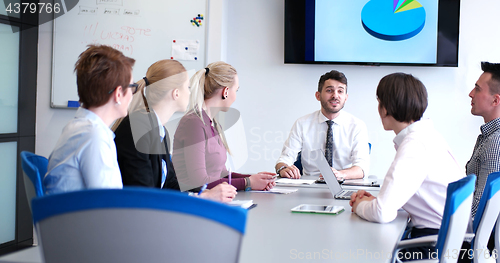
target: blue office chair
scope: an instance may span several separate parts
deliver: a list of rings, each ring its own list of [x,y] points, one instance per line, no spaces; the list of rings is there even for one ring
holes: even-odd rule
[[[34,221],[37,227],[42,252],[45,262],[91,262],[96,263],[123,262],[194,262],[237,262],[245,228],[247,213],[245,209],[190,196],[179,192],[158,189],[129,187],[122,189],[108,189],[88,190],[49,195],[34,199],[32,204]]]
[[[31,201],[35,196],[40,197],[44,195],[45,189],[43,183],[43,178],[47,172],[48,162],[47,158],[35,154],[27,151],[21,151],[21,158],[23,173],[24,184],[28,202],[28,203],[31,210]]]
[[[475,236],[472,242],[473,251],[480,254],[474,255],[473,260],[474,263],[485,262],[495,262],[494,258],[486,252],[488,241],[500,213],[500,172],[494,172],[489,175],[480,201],[477,210],[473,223],[473,229]]]
[[[476,175],[470,175],[455,182],[449,184],[447,190],[447,196],[441,226],[437,235],[426,236],[418,238],[404,240],[400,241],[393,253],[393,263],[397,260],[399,250],[406,248],[425,246],[434,246],[437,251],[437,259],[426,260],[425,262],[456,262],[457,258],[452,257],[452,251],[460,251],[470,217],[473,194],[475,187]]]
[[[301,152],[299,152],[297,156],[296,161],[295,160],[294,165],[298,168],[301,175],[303,175],[303,167],[301,161]],[[369,153],[371,153],[371,147],[372,147],[371,143],[368,143],[369,147]]]

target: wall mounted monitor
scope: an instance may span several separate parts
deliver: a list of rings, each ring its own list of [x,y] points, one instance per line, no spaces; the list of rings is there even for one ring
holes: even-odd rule
[[[447,66],[454,67],[458,66],[459,29],[459,21],[460,1],[454,0],[314,0],[285,0],[285,63],[320,64],[327,63],[340,64],[429,66]]]

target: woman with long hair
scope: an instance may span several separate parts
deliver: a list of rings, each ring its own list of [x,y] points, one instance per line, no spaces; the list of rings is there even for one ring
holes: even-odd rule
[[[239,88],[239,80],[235,68],[224,62],[220,61],[209,64],[206,68],[199,71],[191,78],[191,99],[188,112],[181,120],[174,136],[173,162],[176,169],[181,190],[196,189],[207,184],[209,189],[223,182],[229,183],[239,190],[270,190],[275,184],[274,179],[275,174],[266,172],[250,175],[235,173],[230,174],[225,165],[227,158],[227,153],[231,153],[222,129],[216,118],[219,111],[227,111],[236,99],[236,93]]]
[[[139,91],[134,96],[129,111],[129,115],[115,123],[115,139],[118,155],[118,160],[124,185],[153,187],[178,190],[179,186],[177,181],[176,172],[172,163],[169,151],[170,147],[170,137],[164,126],[175,112],[184,112],[188,106],[190,91],[188,85],[188,75],[183,65],[176,60],[161,60],[156,62],[149,67],[145,77],[137,82]],[[224,202],[232,200],[236,194],[235,188],[227,184],[223,184],[210,191],[204,191],[200,196]]]

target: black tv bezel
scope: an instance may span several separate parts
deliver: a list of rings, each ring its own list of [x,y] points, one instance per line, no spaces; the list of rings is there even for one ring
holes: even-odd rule
[[[284,22],[285,26],[284,39],[284,64],[329,64],[346,65],[397,66],[414,66],[437,67],[458,67],[459,41],[460,5],[460,0],[439,0],[438,11],[438,32],[437,63],[401,63],[379,62],[362,62],[316,61],[306,60],[306,53],[311,54],[314,50],[314,46],[308,43],[314,43],[314,30],[307,32],[306,27],[314,28],[314,21],[306,21],[306,12],[314,12],[313,8],[316,0],[285,0],[285,9]],[[310,42],[305,40],[313,38]],[[446,45],[450,43],[455,45]]]

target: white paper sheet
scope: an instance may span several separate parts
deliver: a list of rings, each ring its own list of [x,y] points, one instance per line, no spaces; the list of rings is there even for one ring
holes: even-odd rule
[[[250,192],[254,192],[265,193],[276,194],[289,194],[295,192],[299,191],[298,190],[297,188],[277,188],[275,187],[268,191],[260,191],[254,190]]]
[[[198,51],[200,46],[200,42],[197,40],[183,40],[175,39],[172,43],[172,51],[171,55],[172,59],[179,60],[188,60],[193,61],[198,60]]]
[[[316,182],[315,181],[315,180],[297,179],[283,178],[279,178],[281,179],[276,180],[276,184],[291,185],[310,185]]]

